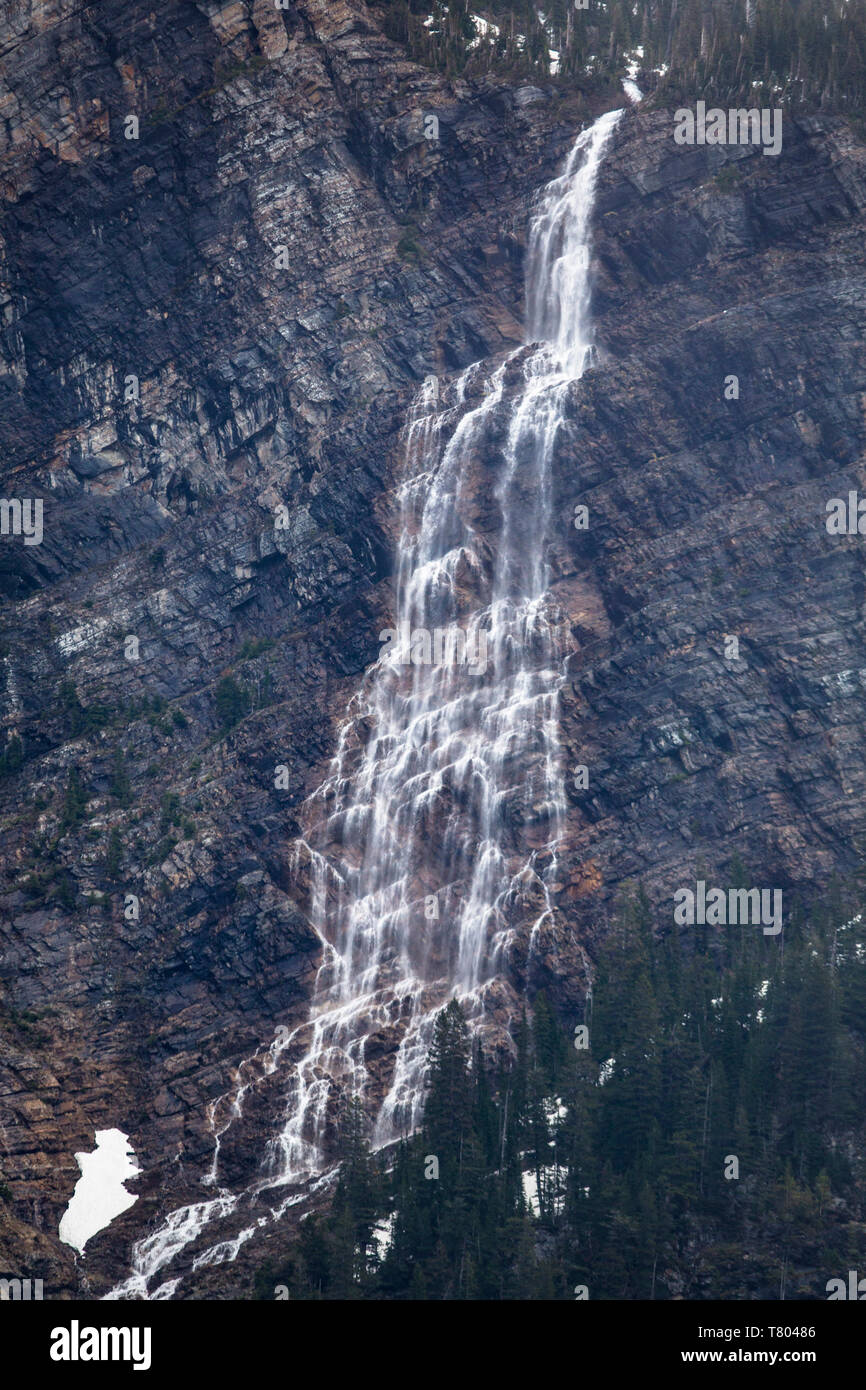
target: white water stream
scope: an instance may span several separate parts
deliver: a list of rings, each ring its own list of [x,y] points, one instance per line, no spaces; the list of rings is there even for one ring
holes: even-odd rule
[[[289,1072],[284,1122],[267,1147],[260,1180],[239,1195],[228,1191],[176,1211],[134,1249],[134,1273],[108,1297],[172,1297],[181,1277],[150,1285],[205,1228],[249,1201],[258,1213],[244,1230],[196,1255],[192,1268],[233,1259],[246,1239],[308,1193],[296,1190],[274,1206],[278,1188],[327,1179],[331,1127],[340,1102],[352,1094],[363,1098],[379,1146],[416,1127],[423,1105],[425,1061],[437,1012],[455,993],[491,1045],[508,1047],[508,1026],[520,1000],[508,979],[515,959],[526,968],[543,924],[555,911],[552,894],[566,802],[559,732],[559,692],[572,638],[550,592],[551,466],[569,391],[592,359],[590,233],[597,173],[621,111],[607,113],[579,136],[562,174],[539,193],[531,224],[527,261],[527,346],[514,352],[488,376],[483,362],[466,369],[440,400],[436,377],[424,383],[407,426],[404,477],[400,487],[394,634],[349,706],[329,776],[305,806],[304,838],[294,849],[297,874],[310,879],[310,917],[324,945],[308,1021],[261,1051],[232,1094],[211,1107],[216,1150],[206,1182],[219,1188],[220,1138],[242,1113],[246,1092],[263,1073]]]

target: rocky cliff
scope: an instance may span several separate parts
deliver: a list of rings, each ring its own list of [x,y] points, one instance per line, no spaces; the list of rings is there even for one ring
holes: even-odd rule
[[[93,7],[20,5],[6,31],[3,57],[2,496],[43,501],[43,540],[0,537],[4,702],[0,925],[0,1266],[43,1278],[51,1297],[100,1293],[127,1270],[130,1242],[180,1201],[198,1200],[212,1150],[212,1104],[233,1086],[238,1062],[305,1013],[319,952],[293,850],[301,803],[322,780],[346,703],[377,651],[392,592],[393,489],[407,409],[422,380],[513,349],[523,338],[523,259],[528,207],[590,113],[581,95],[496,81],[451,83],[406,61],[363,3],[109,4]],[[628,882],[662,902],[702,872],[726,876],[739,855],[754,882],[809,896],[856,867],[865,827],[862,538],[827,533],[825,503],[864,483],[866,281],[862,268],[866,148],[834,118],[787,120],[782,153],[675,146],[669,111],[629,111],[603,168],[595,238],[598,363],[576,386],[556,461],[554,585],[577,638],[562,702],[569,765],[587,767],[588,787],[573,787],[556,916],[526,986],[547,988],[568,1017],[583,996],[582,947],[592,949]],[[55,1232],[95,1129],[116,1125],[129,1135],[142,1171],[138,1202],[76,1260]],[[250,1180],[279,1097],[266,1086],[248,1096],[247,1122],[222,1155],[232,1181]],[[244,1296],[271,1232],[232,1264],[204,1270],[186,1296]]]

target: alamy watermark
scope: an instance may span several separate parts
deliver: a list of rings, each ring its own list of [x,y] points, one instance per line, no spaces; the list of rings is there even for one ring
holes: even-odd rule
[[[695,110],[680,108],[674,114],[674,141],[682,145],[762,145],[764,155],[778,156],[782,148],[782,128],[783,112],[781,108],[729,109],[713,108],[707,111],[705,101],[697,101]]]
[[[434,666],[458,665],[466,666],[471,675],[481,675],[487,670],[488,642],[486,629],[476,628],[468,632],[456,626],[435,629],[413,628],[407,620],[400,623],[398,628],[386,628],[379,633],[379,641],[383,644],[379,659],[386,659],[397,665]]]
[[[131,1362],[133,1371],[148,1370],[151,1365],[152,1328],[148,1327],[109,1327],[81,1326],[77,1319],[72,1319],[69,1326],[58,1326],[52,1329],[49,1355],[52,1362],[91,1361]]]
[[[708,888],[704,880],[699,880],[694,890],[687,888],[678,889],[674,895],[674,920],[677,925],[762,925],[764,935],[775,936],[782,931],[782,889]]]
[[[841,1278],[832,1278],[827,1281],[826,1288],[829,1301],[847,1300],[856,1301],[866,1301],[866,1278],[858,1278],[858,1272],[854,1270],[849,1270],[847,1282]]]
[[[0,1301],[43,1301],[43,1280],[8,1276],[2,1276],[0,1280]]]
[[[828,533],[832,535],[866,535],[866,498],[860,498],[856,490],[849,490],[847,499],[837,498],[830,499],[824,507],[827,514],[825,525]]]
[[[0,498],[0,535],[4,536],[8,535],[23,536],[25,545],[39,545],[43,538],[43,499],[4,499]]]

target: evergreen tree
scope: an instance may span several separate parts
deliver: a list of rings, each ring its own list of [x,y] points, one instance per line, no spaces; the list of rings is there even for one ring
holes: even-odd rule
[[[531,1016],[517,1021],[511,1064],[494,1071],[455,999],[437,1014],[429,1057],[427,1100],[421,1130],[386,1155],[387,1176],[369,1150],[361,1101],[349,1101],[340,1121],[341,1168],[330,1212],[304,1220],[280,1278],[298,1299],[572,1299],[575,1285],[587,1285],[592,1298],[812,1297],[815,1265],[845,1269],[866,1261],[866,1182],[862,1096],[866,1050],[866,937],[856,886],[811,910],[793,906],[783,948],[748,927],[675,931],[668,914],[657,922],[646,895],[639,891],[624,902],[596,958],[588,1048],[575,1049],[545,996],[536,996]],[[390,1235],[381,1260],[375,1234],[378,1222]],[[734,863],[730,877],[751,881],[749,871]],[[539,1201],[526,1203],[524,1185]],[[849,1219],[839,1221],[839,1198]]]

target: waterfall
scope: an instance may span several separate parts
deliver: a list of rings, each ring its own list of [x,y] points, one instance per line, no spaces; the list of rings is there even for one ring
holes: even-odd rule
[[[135,1274],[109,1296],[147,1295],[150,1280],[211,1222],[234,1212],[242,1199],[307,1180],[327,1169],[332,1126],[343,1098],[360,1096],[380,1147],[417,1126],[423,1107],[425,1062],[437,1011],[456,994],[486,1046],[504,1053],[511,1047],[509,1026],[521,1004],[512,976],[529,968],[542,927],[554,916],[557,861],[566,805],[559,728],[559,693],[571,641],[570,630],[551,593],[552,461],[569,391],[592,359],[590,233],[595,183],[608,140],[622,113],[608,112],[579,136],[560,176],[540,191],[532,216],[527,255],[527,342],[490,372],[477,362],[446,389],[429,377],[415,400],[405,431],[397,540],[394,626],[381,633],[382,653],[350,703],[329,774],[303,808],[303,837],[294,850],[295,873],[310,882],[310,918],[322,941],[322,957],[307,1021],[264,1052],[258,1071],[289,1073],[284,1124],[268,1145],[260,1179],[243,1195],[228,1193],[179,1209],[135,1249]],[[208,1181],[217,1184],[220,1137],[242,1112],[243,1095],[253,1081],[241,1068],[237,1088],[213,1123],[216,1149]],[[239,1248],[270,1216],[259,1216],[246,1230],[197,1256],[193,1268],[234,1258]],[[150,1297],[171,1297],[179,1280],[171,1279]],[[272,1216],[300,1197],[289,1196]]]

